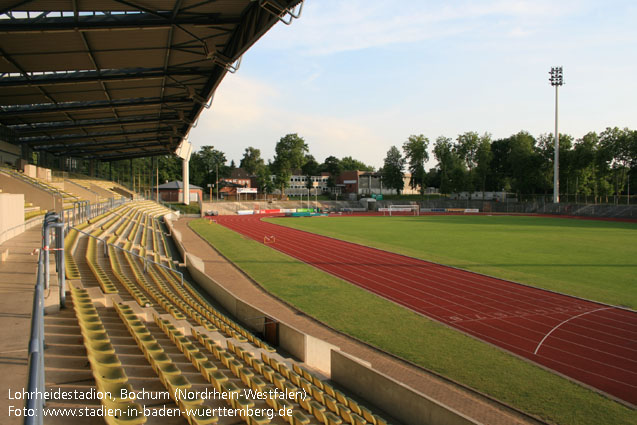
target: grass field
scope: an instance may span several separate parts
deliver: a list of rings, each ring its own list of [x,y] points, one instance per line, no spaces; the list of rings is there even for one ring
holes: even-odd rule
[[[279,218],[266,220],[275,223],[427,260],[610,304],[637,309],[637,223],[631,223],[520,216],[429,216],[416,217],[332,217],[325,219],[295,219]]]
[[[332,327],[422,366],[440,373],[553,423],[578,425],[591,424],[637,424],[637,413],[621,405],[532,364],[421,316],[263,245],[220,226],[211,226],[206,220],[195,220],[189,225],[268,291]],[[328,223],[331,219],[307,219]]]

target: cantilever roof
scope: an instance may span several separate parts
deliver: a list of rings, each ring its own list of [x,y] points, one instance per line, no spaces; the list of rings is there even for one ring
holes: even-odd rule
[[[242,54],[280,19],[289,20],[292,16],[285,8],[299,7],[300,0],[0,0],[0,122],[15,134],[14,142],[56,155],[112,160],[172,153],[193,125],[227,72],[232,72]]]

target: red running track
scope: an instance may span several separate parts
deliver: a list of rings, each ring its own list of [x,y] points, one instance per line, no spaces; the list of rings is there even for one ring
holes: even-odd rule
[[[631,311],[555,293],[364,246],[260,221],[263,216],[218,216],[217,222],[263,244],[265,236],[275,236],[275,242],[269,246],[374,293],[469,334],[531,360],[632,404],[637,404],[637,313]]]

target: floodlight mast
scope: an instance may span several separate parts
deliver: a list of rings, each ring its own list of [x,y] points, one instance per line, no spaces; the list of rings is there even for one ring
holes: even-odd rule
[[[563,85],[563,68],[561,67],[552,67],[550,73],[549,71],[550,76],[549,80],[551,85],[555,87],[555,135],[554,158],[554,184],[553,203],[559,203],[559,141],[558,118],[558,88]]]

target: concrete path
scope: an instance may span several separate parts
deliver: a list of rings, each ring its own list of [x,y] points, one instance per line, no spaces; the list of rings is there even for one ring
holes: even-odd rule
[[[464,389],[412,365],[394,358],[332,330],[307,316],[303,315],[273,297],[256,285],[233,265],[229,263],[205,241],[190,229],[187,223],[193,219],[183,218],[174,222],[175,228],[182,233],[182,243],[187,251],[203,260],[208,275],[248,303],[260,309],[279,321],[287,323],[300,330],[337,346],[343,351],[371,363],[375,369],[484,424],[497,425],[530,424],[541,423],[502,407],[485,398]]]
[[[9,391],[21,391],[26,386],[27,380],[28,357],[27,352],[30,330],[33,296],[36,278],[38,254],[31,255],[33,251],[41,246],[41,226],[36,226],[0,245],[0,250],[9,249],[8,259],[0,263],[0,388],[2,392],[0,396],[0,423],[9,425],[22,424],[23,418],[19,417],[9,417],[9,406],[13,405],[21,409],[24,405],[24,400],[9,400]]]

